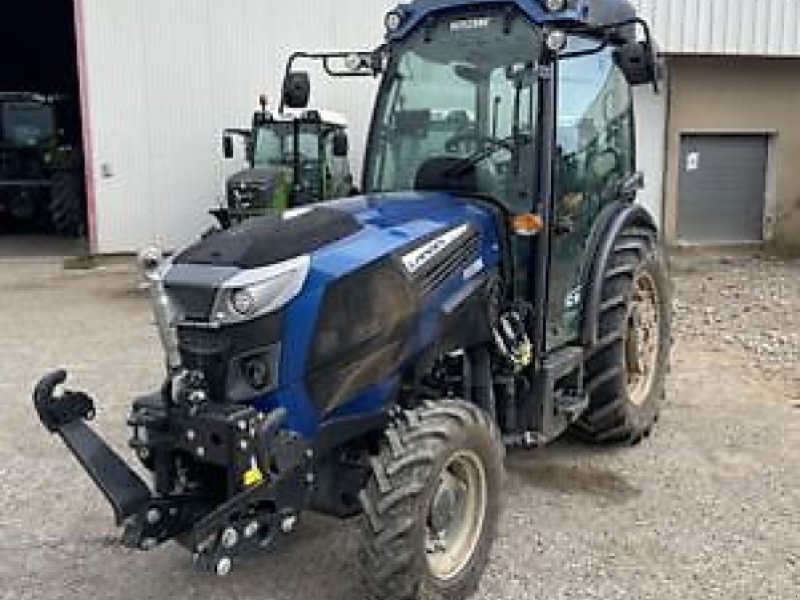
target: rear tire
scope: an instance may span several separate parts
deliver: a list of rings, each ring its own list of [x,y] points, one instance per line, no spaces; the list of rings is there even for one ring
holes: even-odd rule
[[[82,190],[81,180],[78,172],[69,170],[56,170],[53,175],[49,209],[51,221],[56,233],[67,236],[78,237],[85,235],[86,230],[85,223],[85,205]]]
[[[599,318],[599,339],[586,364],[586,388],[590,398],[589,408],[572,429],[578,436],[589,441],[603,443],[635,443],[648,435],[658,418],[665,394],[665,381],[671,345],[671,289],[664,260],[654,233],[649,229],[627,228],[620,233],[605,271],[602,287],[602,302]]]
[[[441,400],[404,413],[387,431],[378,454],[372,458],[372,472],[360,497],[364,513],[361,520],[362,545],[360,554],[363,580],[369,597],[376,600],[409,600],[415,598],[443,600],[461,600],[474,593],[487,562],[497,526],[504,469],[504,449],[497,429],[484,412],[473,405],[458,400]]]

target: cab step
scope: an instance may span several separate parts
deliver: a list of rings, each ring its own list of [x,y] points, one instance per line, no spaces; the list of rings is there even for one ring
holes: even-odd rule
[[[535,407],[531,423],[536,438],[542,441],[551,441],[563,433],[588,407],[588,396],[583,387],[585,354],[583,348],[578,346],[567,346],[551,352],[543,361],[534,386],[536,397]]]

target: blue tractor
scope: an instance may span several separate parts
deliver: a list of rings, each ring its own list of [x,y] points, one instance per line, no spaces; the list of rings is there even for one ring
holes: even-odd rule
[[[44,426],[60,435],[112,505],[128,546],[147,550],[173,538],[191,552],[198,567],[225,575],[236,558],[291,532],[300,514],[306,509],[361,521],[364,587],[374,599],[463,598],[474,592],[487,561],[499,518],[505,447],[543,445],[569,431],[591,442],[636,443],[649,434],[661,407],[670,346],[670,288],[656,226],[635,200],[643,178],[636,170],[632,87],[658,82],[658,61],[648,29],[626,0],[416,0],[387,14],[385,43],[371,52],[297,53],[289,62],[282,96],[288,108],[304,109],[310,97],[309,76],[295,67],[301,61],[321,61],[328,75],[380,77],[381,83],[370,128],[361,194],[256,218],[209,235],[165,260],[156,252],[142,255],[166,356],[167,376],[160,390],[133,401],[131,447],[154,476],[148,486],[86,424],[94,415],[94,402],[83,392],[56,390],[66,377],[64,370],[46,375],[35,388],[34,403]]]

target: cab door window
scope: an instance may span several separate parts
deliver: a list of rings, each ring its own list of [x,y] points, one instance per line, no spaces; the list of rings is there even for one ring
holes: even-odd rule
[[[613,61],[613,49],[609,47],[591,54],[562,60],[558,66],[557,147],[555,182],[554,234],[551,252],[551,270],[549,308],[550,318],[549,347],[564,345],[577,337],[583,292],[581,282],[583,265],[588,258],[586,245],[597,216],[604,206],[618,199],[618,184],[635,169],[635,144],[632,99],[630,88],[622,72]],[[573,36],[566,52],[587,51],[598,48],[598,41]]]

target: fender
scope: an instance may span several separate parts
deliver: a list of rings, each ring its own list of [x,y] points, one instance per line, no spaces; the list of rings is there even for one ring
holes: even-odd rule
[[[604,272],[611,255],[615,241],[623,229],[630,226],[644,227],[657,233],[658,229],[651,215],[640,205],[627,201],[618,200],[604,208],[599,215],[593,232],[587,245],[592,250],[583,279],[587,293],[584,299],[584,308],[580,336],[581,343],[586,349],[591,348],[596,344],[598,337],[598,328],[602,286]]]

